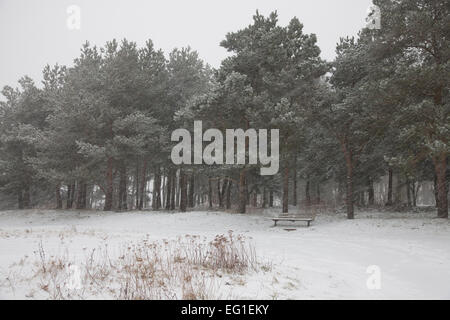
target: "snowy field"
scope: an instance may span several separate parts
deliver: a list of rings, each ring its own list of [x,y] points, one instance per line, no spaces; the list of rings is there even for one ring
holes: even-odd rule
[[[112,253],[125,243],[133,242],[170,240],[187,234],[202,236],[211,241],[215,236],[232,230],[234,235],[243,234],[254,247],[257,256],[272,267],[237,275],[225,275],[216,279],[214,297],[224,299],[444,299],[450,299],[450,225],[448,220],[434,219],[435,212],[423,213],[388,213],[374,211],[359,213],[354,221],[347,221],[344,214],[319,214],[309,229],[301,223],[295,224],[287,223],[274,227],[269,217],[278,214],[274,211],[257,212],[243,215],[223,212],[198,212],[176,213],[144,211],[140,212],[63,211],[35,210],[15,210],[0,212],[0,299],[28,298],[32,299],[49,298],[48,292],[39,287],[38,279],[30,277],[30,269],[35,260],[40,244],[48,256],[66,253],[75,261],[88,251],[106,245]],[[381,271],[381,289],[369,289],[366,283],[369,276],[366,269],[372,265],[378,266]],[[93,296],[100,299],[106,296]]]

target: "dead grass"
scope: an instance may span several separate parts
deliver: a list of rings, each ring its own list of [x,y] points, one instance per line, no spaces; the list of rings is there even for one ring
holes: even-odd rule
[[[47,294],[50,299],[131,299],[135,300],[148,299],[218,299],[223,275],[243,275],[247,273],[271,270],[271,264],[258,261],[254,247],[241,235],[234,236],[231,231],[226,234],[217,235],[212,241],[193,235],[187,235],[174,240],[152,241],[147,238],[137,243],[126,243],[112,255],[107,245],[87,252],[77,265],[67,253],[56,256],[49,256],[40,242],[36,252],[32,279],[38,283],[38,289]]]

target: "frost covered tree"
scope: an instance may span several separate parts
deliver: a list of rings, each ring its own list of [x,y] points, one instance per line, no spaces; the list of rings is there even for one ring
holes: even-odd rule
[[[375,52],[379,59],[395,59],[397,67],[388,78],[406,100],[398,107],[402,108],[399,113],[403,137],[416,136],[421,136],[420,149],[433,161],[436,178],[438,217],[448,218],[448,199],[447,164],[450,151],[449,141],[450,137],[450,117],[449,86],[450,30],[449,26],[450,18],[450,5],[447,1],[408,0],[396,1],[380,0],[375,2],[381,9],[382,27],[379,31],[375,31],[376,43]]]

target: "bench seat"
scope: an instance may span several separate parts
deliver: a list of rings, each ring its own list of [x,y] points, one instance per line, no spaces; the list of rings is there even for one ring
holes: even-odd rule
[[[289,222],[303,221],[307,222],[307,226],[309,227],[311,222],[315,219],[312,217],[308,217],[294,216],[289,216],[285,215],[287,216],[282,216],[271,218],[272,221],[274,221],[274,226],[276,226],[278,221],[291,221]]]

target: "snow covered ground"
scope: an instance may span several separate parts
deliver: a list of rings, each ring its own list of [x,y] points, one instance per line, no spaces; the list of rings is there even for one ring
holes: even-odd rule
[[[219,298],[257,299],[450,299],[450,224],[448,220],[434,219],[435,213],[391,213],[372,211],[357,214],[356,220],[346,220],[344,214],[324,213],[318,215],[310,228],[306,228],[301,222],[296,224],[287,223],[274,227],[269,217],[277,214],[276,210],[252,213],[243,215],[224,212],[197,212],[177,213],[144,211],[140,212],[65,211],[37,210],[14,210],[0,212],[0,298],[6,299],[23,298],[48,298],[45,293],[39,291],[33,282],[24,281],[24,271],[34,256],[41,241],[48,255],[65,252],[74,257],[80,256],[85,251],[106,244],[113,251],[125,242],[132,241],[173,239],[187,234],[196,235],[213,239],[215,235],[227,233],[230,229],[235,234],[242,234],[250,239],[260,259],[272,262],[272,270],[252,272],[232,281],[223,279],[219,289]],[[372,265],[379,266],[381,273],[381,289],[369,289],[366,282],[371,275],[366,270]]]

